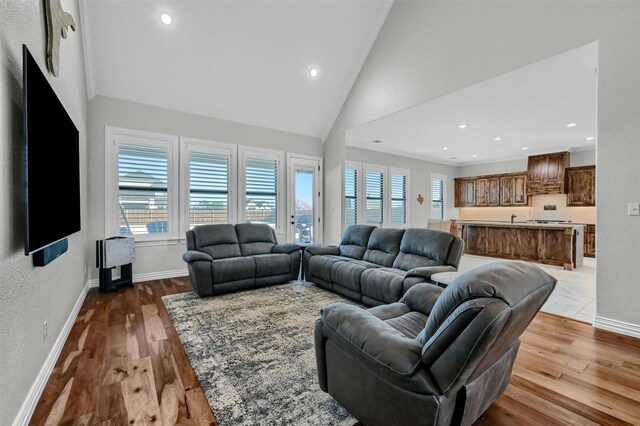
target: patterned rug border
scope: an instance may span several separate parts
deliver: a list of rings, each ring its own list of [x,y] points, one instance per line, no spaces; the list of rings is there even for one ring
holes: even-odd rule
[[[356,302],[308,283],[292,282],[286,284],[261,288],[201,299],[194,291],[162,296],[162,299],[170,318],[215,416],[221,425],[288,424],[305,425],[327,424],[350,426],[357,422],[348,412],[327,394],[319,390],[313,343],[313,327],[322,307],[330,303],[341,302],[362,306]]]

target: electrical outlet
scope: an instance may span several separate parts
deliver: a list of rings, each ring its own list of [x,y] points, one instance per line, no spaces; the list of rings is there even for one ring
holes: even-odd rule
[[[543,210],[547,211],[550,210],[555,211],[557,206],[555,205],[544,205],[544,206]]]
[[[631,216],[635,216],[640,215],[640,203],[629,203],[628,206],[628,215]]]
[[[48,335],[48,325],[47,321],[44,321],[43,324],[43,341],[45,341],[47,339]]]

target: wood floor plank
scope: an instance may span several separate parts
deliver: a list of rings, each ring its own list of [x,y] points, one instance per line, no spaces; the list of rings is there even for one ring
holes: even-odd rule
[[[218,425],[161,299],[163,295],[192,290],[188,276],[141,283],[117,293],[101,294],[95,289],[90,290],[37,405],[30,424],[95,424],[104,426],[140,424]],[[524,333],[509,387],[475,424],[482,425],[544,425],[548,424],[591,425],[640,425],[640,340],[594,329],[592,325],[540,312]]]

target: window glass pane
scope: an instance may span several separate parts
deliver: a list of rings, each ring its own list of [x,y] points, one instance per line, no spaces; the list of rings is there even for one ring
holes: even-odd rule
[[[220,224],[229,223],[228,210],[229,199],[228,188],[229,156],[225,154],[198,152],[191,151],[189,157],[189,228],[203,224]]]
[[[168,196],[167,186],[168,176],[168,148],[153,146],[121,143],[118,149],[118,173],[119,227],[120,235],[168,233],[168,212],[167,208]]]
[[[432,212],[431,217],[442,220],[444,217],[444,181],[441,179],[432,179]]]
[[[374,171],[367,171],[365,176],[366,196],[366,223],[379,224],[384,222],[383,205],[383,197],[384,175],[382,172]]]
[[[357,184],[358,178],[356,169],[345,168],[345,225],[348,226],[357,223],[358,212],[357,209]]]
[[[407,224],[407,200],[406,198],[407,176],[403,175],[391,175],[391,224]]]
[[[269,159],[247,158],[245,167],[246,179],[246,188],[245,209],[246,221],[250,223],[266,223],[275,228],[277,224],[277,190],[278,161],[275,159]]]

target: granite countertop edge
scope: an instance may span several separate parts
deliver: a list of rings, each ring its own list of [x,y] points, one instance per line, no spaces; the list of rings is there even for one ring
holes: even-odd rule
[[[509,222],[492,221],[470,220],[455,220],[456,224],[485,226],[504,227],[538,228],[557,229],[565,229],[569,228],[574,229],[584,228],[586,224],[570,223],[561,223],[557,224],[545,223],[523,222],[514,222],[513,224]]]

